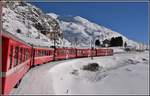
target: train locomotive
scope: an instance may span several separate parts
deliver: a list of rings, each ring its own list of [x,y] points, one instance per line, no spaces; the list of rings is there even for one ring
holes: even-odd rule
[[[17,88],[23,77],[31,68],[37,65],[41,65],[45,63],[54,61],[59,60],[63,60],[67,59],[78,58],[94,56],[108,56],[113,55],[113,50],[109,48],[100,48],[92,49],[92,50],[89,48],[51,48],[35,47],[17,38],[12,35],[3,33],[2,36],[2,71],[1,69],[2,77],[1,75],[2,83],[2,94],[9,94],[10,92],[14,87]]]

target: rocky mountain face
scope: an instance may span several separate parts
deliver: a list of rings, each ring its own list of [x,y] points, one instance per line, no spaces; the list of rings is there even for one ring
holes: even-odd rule
[[[19,2],[5,1],[7,2],[3,2],[2,12],[2,16],[3,30],[4,32],[8,32],[13,34],[15,35],[19,38],[29,43],[33,44],[37,46],[52,46],[53,44],[53,40],[50,40],[46,35],[47,33],[56,31],[56,28],[54,28],[56,25],[59,26],[56,19],[51,17],[51,16],[45,14],[38,8],[28,3],[24,2]],[[61,41],[60,38],[58,38],[59,42]],[[60,34],[62,33],[60,30]]]

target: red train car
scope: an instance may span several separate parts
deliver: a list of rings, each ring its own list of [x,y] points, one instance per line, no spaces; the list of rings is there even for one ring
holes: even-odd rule
[[[100,56],[104,56],[113,55],[113,51],[112,49],[104,48],[106,49],[99,48],[101,49],[93,49],[91,50],[90,48],[86,49],[76,48],[78,49],[72,48],[56,48],[55,50],[48,48],[34,47],[16,38],[9,34],[3,34],[2,37],[2,76],[2,94],[8,94],[11,90],[13,87],[17,87],[22,78],[25,74],[31,67],[32,66],[45,63],[50,61],[57,60],[67,59],[81,57]]]
[[[101,48],[100,49],[96,49],[97,53],[97,56],[105,56],[105,54],[106,50]]]
[[[91,51],[92,53],[91,49],[77,49],[77,56],[75,56],[80,58],[81,57],[87,57],[91,56]]]
[[[107,55],[113,55],[113,49],[108,49],[109,54]]]
[[[92,50],[88,48],[89,49],[83,49],[82,51],[82,55],[83,57],[87,57],[91,56],[92,52]]]
[[[60,60],[65,59],[76,58],[76,49],[74,48],[56,48],[55,53],[55,60]]]
[[[78,58],[83,57],[83,51],[82,50],[84,49],[77,49],[77,53],[76,57]]]
[[[96,51],[96,49],[92,49],[94,50],[91,50],[91,55],[93,56],[97,56]]]
[[[31,55],[32,47],[27,44],[26,44],[23,42],[17,40],[8,35],[7,36],[6,34],[2,36],[2,66],[3,64],[2,69],[2,94],[8,94],[11,90],[13,87],[17,87],[17,86],[19,83],[21,79],[29,69],[31,65],[31,59],[32,53]]]
[[[74,48],[66,48],[66,59],[75,58],[76,58],[76,49]]]
[[[100,48],[98,49],[96,49],[97,56],[106,56],[113,55],[113,50],[112,49],[104,48],[106,49],[102,48],[104,49]]]
[[[56,48],[55,51],[55,55],[54,59],[57,60],[61,60],[66,58],[66,49],[64,48]]]
[[[33,65],[36,65],[45,63],[51,61],[53,61],[54,50],[49,48],[40,48],[34,47],[33,55],[34,53],[33,58],[34,58],[33,61]]]

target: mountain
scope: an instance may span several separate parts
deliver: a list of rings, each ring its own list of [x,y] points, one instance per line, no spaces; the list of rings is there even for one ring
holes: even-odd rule
[[[3,2],[2,12],[2,16],[3,32],[8,32],[16,36],[24,41],[28,43],[33,44],[36,46],[41,46],[45,47],[53,46],[53,40],[51,40],[46,36],[43,34],[45,31],[46,30],[48,32],[52,32],[53,30],[54,21],[56,21],[55,18],[52,17],[43,13],[40,9],[29,3],[24,2],[20,2],[14,1],[16,2],[9,1],[5,1],[7,2]],[[58,45],[61,45],[63,41],[65,42],[69,42],[66,40],[62,40],[59,38],[58,37],[60,44]]]
[[[98,40],[101,42],[106,39],[110,40],[113,36],[114,37],[122,36],[123,40],[123,42],[127,42],[128,45],[133,47],[138,46],[139,46],[139,43],[129,39],[121,34],[105,27],[92,22],[82,17],[78,16],[61,16],[54,13],[48,13],[46,14],[42,12],[42,10],[29,3],[17,1],[15,3],[8,0],[3,4],[2,13],[2,17],[3,31],[11,33],[21,39],[28,43],[33,44],[36,46],[45,46],[49,47],[54,45],[52,40],[49,39],[42,30],[45,30],[49,32],[53,32],[53,29],[54,21],[59,23],[60,29],[62,34],[63,32],[63,40],[62,38],[58,38],[58,42],[57,46],[74,47],[74,46],[81,47],[90,47],[91,45],[91,41],[94,37],[94,41]]]
[[[138,43],[134,41],[129,39],[118,32],[116,32],[103,26],[99,25],[95,23],[91,22],[88,20],[82,17],[78,16],[60,16],[54,13],[47,13],[51,16],[55,16],[55,18],[59,20],[62,31],[63,31],[64,37],[66,39],[73,44],[75,43],[73,42],[79,42],[78,46],[87,47],[92,46],[90,45],[91,43],[91,39],[92,41],[94,37],[94,41],[99,40],[101,42],[106,39],[110,40],[112,37],[116,37],[121,36],[123,38],[123,42],[128,42],[126,43],[130,46],[134,46],[133,47],[140,45]],[[77,38],[77,41],[76,40]]]

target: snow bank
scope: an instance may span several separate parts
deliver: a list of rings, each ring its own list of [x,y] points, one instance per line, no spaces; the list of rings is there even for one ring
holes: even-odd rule
[[[51,74],[53,81],[53,86],[55,94],[127,94],[148,94],[149,87],[149,83],[148,74],[149,70],[148,66],[149,58],[148,52],[138,53],[134,52],[136,53],[117,54],[113,56],[101,57],[95,57],[94,60],[90,60],[90,58],[73,60],[71,61],[62,63],[52,68],[49,72],[49,74]],[[91,62],[95,62],[98,63],[100,67],[101,65],[101,70],[95,72],[82,70],[83,66],[87,65],[89,63],[93,63]]]

